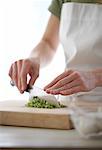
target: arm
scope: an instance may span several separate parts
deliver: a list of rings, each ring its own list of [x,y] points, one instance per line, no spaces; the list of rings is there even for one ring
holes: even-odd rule
[[[46,30],[41,40],[38,44],[32,51],[30,55],[31,58],[37,58],[39,61],[41,67],[47,65],[52,59],[56,51],[58,45],[59,39],[59,20],[56,16],[52,15],[51,16],[48,23]]]
[[[95,69],[91,72],[94,74],[96,82],[95,85],[96,83],[96,87],[98,87],[102,86],[102,68],[98,68],[100,69]]]
[[[60,75],[57,77],[50,83],[44,88],[47,93],[54,94],[69,95],[80,92],[86,92],[90,91],[95,88],[97,87],[101,87],[102,85],[102,68],[98,69],[91,70],[86,72],[86,71],[70,70],[68,70],[64,72]]]
[[[56,51],[58,45],[59,37],[59,20],[56,16],[52,15],[51,14],[50,20],[49,18],[48,24],[46,28],[45,32],[41,40],[38,44],[32,51],[30,55],[27,59],[22,59],[14,62],[11,66],[9,71],[9,75],[14,82],[17,87],[22,94],[26,89],[28,84],[31,86],[34,84],[39,75],[40,66],[41,67],[47,65],[52,59]],[[29,81],[27,81],[27,77],[28,73],[30,77]]]

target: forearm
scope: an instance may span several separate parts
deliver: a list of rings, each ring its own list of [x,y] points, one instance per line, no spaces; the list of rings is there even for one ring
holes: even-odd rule
[[[96,69],[91,72],[94,74],[96,85],[96,87],[102,86],[102,68],[98,68],[100,69]]]
[[[46,65],[50,63],[56,51],[59,41],[59,24],[60,24],[59,20],[56,16],[52,15],[50,17],[45,31],[40,42],[38,44],[32,51],[30,55],[30,59],[31,57],[33,62],[34,58],[37,60],[40,65],[40,67],[46,66]]]
[[[45,40],[41,40],[37,46],[33,49],[30,55],[30,57],[34,59],[34,58],[38,59],[40,66],[41,67],[43,67],[50,63],[56,51],[56,48],[54,48]]]

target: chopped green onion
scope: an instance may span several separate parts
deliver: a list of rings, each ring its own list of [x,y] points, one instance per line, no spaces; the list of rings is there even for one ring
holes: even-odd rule
[[[39,96],[35,96],[27,102],[26,106],[28,107],[41,108],[46,108],[50,109],[57,108],[61,108],[66,107],[64,105],[60,104],[58,105],[60,106],[56,106],[56,104],[53,104],[45,100],[38,97]]]

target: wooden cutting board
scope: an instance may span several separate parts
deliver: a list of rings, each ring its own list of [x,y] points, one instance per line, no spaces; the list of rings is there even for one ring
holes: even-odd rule
[[[35,108],[29,108],[25,106],[26,102],[27,101],[20,100],[22,101],[17,100],[11,101],[12,100],[8,101],[4,101],[0,102],[0,125],[7,125],[18,126],[35,127],[45,128],[62,129],[72,129],[72,123],[70,119],[70,112],[69,112],[68,108],[51,109]]]

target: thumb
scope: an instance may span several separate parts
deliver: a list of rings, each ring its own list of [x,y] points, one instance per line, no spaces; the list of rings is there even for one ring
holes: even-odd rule
[[[30,85],[28,86],[33,86],[35,82],[38,77],[39,76],[37,76],[33,74],[33,75],[30,76],[30,79],[28,84]]]

